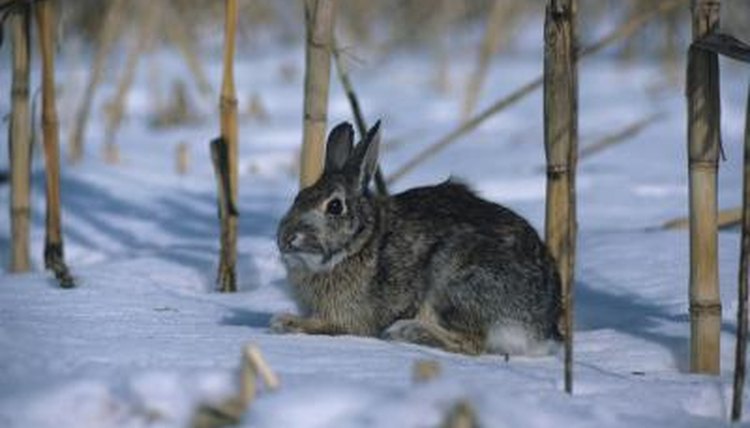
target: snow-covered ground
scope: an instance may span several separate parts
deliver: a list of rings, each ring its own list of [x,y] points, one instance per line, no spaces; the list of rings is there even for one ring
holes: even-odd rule
[[[688,233],[651,228],[687,212],[687,188],[685,103],[680,83],[670,87],[663,69],[652,63],[623,64],[609,57],[585,60],[580,74],[580,124],[582,147],[654,112],[665,116],[633,139],[580,162],[578,189],[580,231],[576,288],[575,395],[562,393],[562,356],[533,359],[454,355],[427,348],[366,338],[269,334],[267,327],[271,314],[295,309],[284,292],[285,278],[274,243],[275,225],[296,192],[295,164],[301,135],[302,51],[293,49],[239,55],[236,72],[241,110],[252,94],[260,94],[271,118],[266,123],[245,119],[241,123],[239,293],[222,295],[213,291],[218,245],[214,179],[208,156],[208,142],[218,131],[214,100],[196,100],[205,121],[178,129],[152,130],[147,124],[154,98],[146,69],[140,71],[120,136],[122,165],[112,167],[100,161],[104,119],[101,103],[114,92],[114,78],[100,91],[88,132],[86,161],[75,168],[64,164],[62,183],[66,255],[79,287],[62,291],[42,268],[43,216],[43,176],[38,158],[33,178],[33,273],[0,276],[0,427],[185,426],[199,402],[217,402],[234,391],[242,345],[256,342],[284,384],[278,392],[262,394],[245,416],[245,425],[264,427],[436,426],[452,403],[465,398],[475,406],[483,427],[609,426],[712,427],[727,424],[733,363],[739,231],[720,232],[720,271],[723,305],[721,376],[687,374],[688,316]],[[394,191],[441,180],[452,174],[465,180],[486,197],[524,214],[540,231],[543,227],[544,191],[541,96],[541,91],[494,118],[396,184]],[[424,54],[405,52],[386,59],[364,57],[353,69],[353,78],[369,119],[383,118],[384,139],[383,168],[387,174],[457,124],[463,81],[473,61],[469,51],[451,66],[452,92],[441,94],[433,90],[434,62]],[[723,61],[723,133],[727,161],[720,165],[720,207],[738,206],[740,199],[741,143],[747,75],[742,66]],[[541,54],[498,57],[480,103],[485,106],[541,71]],[[88,68],[82,61],[62,62],[60,111],[64,144]],[[439,360],[444,371],[439,381],[415,386],[410,379],[413,362],[423,358]],[[0,261],[6,270],[9,244],[9,189],[0,186]],[[329,124],[350,118],[348,104],[334,79]],[[175,53],[157,54],[162,79],[187,74]],[[189,144],[192,163],[187,176],[174,173],[174,150],[179,141]],[[0,62],[0,87],[9,88],[9,64]],[[208,69],[218,88],[219,58]],[[290,82],[282,78],[281,68],[298,70]],[[9,98],[0,97],[0,114],[9,111]]]

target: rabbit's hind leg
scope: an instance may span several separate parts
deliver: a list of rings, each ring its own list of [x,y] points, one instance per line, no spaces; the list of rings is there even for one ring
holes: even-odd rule
[[[485,347],[485,338],[474,335],[449,330],[439,325],[433,316],[422,316],[426,312],[432,313],[432,310],[423,311],[414,319],[406,319],[398,320],[385,330],[383,335],[385,339],[422,345],[439,348],[451,352],[475,355],[482,353]]]

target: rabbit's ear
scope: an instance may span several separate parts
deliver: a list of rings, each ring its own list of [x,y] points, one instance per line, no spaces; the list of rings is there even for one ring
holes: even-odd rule
[[[380,139],[380,121],[378,121],[367,133],[363,140],[358,144],[350,161],[355,169],[361,189],[366,189],[376,170]]]
[[[353,144],[353,140],[354,132],[351,124],[347,122],[342,122],[331,131],[328,137],[326,148],[326,154],[324,170],[330,172],[342,170],[352,152]]]

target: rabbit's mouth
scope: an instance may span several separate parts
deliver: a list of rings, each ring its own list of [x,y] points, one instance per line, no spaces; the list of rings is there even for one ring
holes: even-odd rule
[[[284,264],[291,269],[305,269],[315,273],[331,271],[344,257],[344,251],[330,253],[307,251],[289,251],[281,253]]]

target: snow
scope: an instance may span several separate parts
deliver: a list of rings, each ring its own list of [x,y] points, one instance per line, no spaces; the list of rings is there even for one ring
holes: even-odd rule
[[[96,108],[87,136],[87,157],[81,166],[63,165],[62,186],[66,255],[79,287],[61,291],[42,267],[44,180],[38,155],[33,176],[32,273],[0,275],[0,427],[112,427],[185,426],[199,403],[216,403],[235,392],[242,345],[256,342],[283,382],[279,392],[263,391],[243,418],[243,425],[258,427],[436,427],[454,402],[467,398],[486,427],[606,426],[713,427],[728,423],[733,365],[739,232],[735,229],[719,233],[722,298],[721,375],[707,376],[688,374],[688,239],[686,231],[659,231],[653,227],[686,213],[685,105],[681,83],[669,85],[657,63],[622,64],[609,57],[585,60],[580,71],[582,145],[659,110],[666,115],[633,139],[580,162],[578,188],[580,234],[576,286],[575,395],[562,393],[562,355],[538,358],[471,357],[370,338],[270,334],[267,327],[272,314],[294,310],[274,242],[276,224],[296,193],[295,165],[301,133],[301,74],[290,83],[279,77],[280,66],[290,63],[302,70],[302,51],[291,49],[239,55],[237,69],[240,111],[251,93],[260,94],[271,117],[268,123],[241,121],[238,294],[213,292],[218,250],[215,185],[207,147],[218,126],[214,101],[193,97],[205,120],[179,129],[152,130],[147,126],[152,96],[145,70],[140,71],[128,107],[128,117],[119,135],[123,164],[109,167],[100,160],[104,115]],[[396,184],[396,191],[458,175],[489,199],[511,206],[542,230],[545,191],[541,96],[539,92],[492,119]],[[383,117],[385,147],[382,165],[387,174],[456,125],[469,53],[452,68],[453,91],[442,95],[431,89],[432,58],[411,52],[384,59],[368,59],[353,69],[353,78],[368,118]],[[719,204],[723,209],[739,205],[746,69],[722,62],[724,147],[729,159],[721,164]],[[480,103],[486,105],[540,72],[542,55],[497,57]],[[65,143],[87,66],[70,62],[60,71],[62,139]],[[440,379],[414,386],[410,370],[417,359],[436,359],[443,366]],[[333,79],[329,125],[350,117],[347,102]],[[174,173],[174,149],[179,141],[188,143],[192,163],[188,176]],[[166,73],[185,74],[173,53],[156,54]],[[10,237],[7,226],[0,230],[0,262],[7,267]],[[9,64],[0,63],[0,87],[9,88]],[[113,81],[99,91],[96,107],[113,93]],[[9,206],[9,189],[0,186],[1,205]],[[208,70],[218,88],[218,61]],[[0,224],[9,225],[8,209],[0,210]],[[9,98],[1,97],[0,114],[9,110]]]

